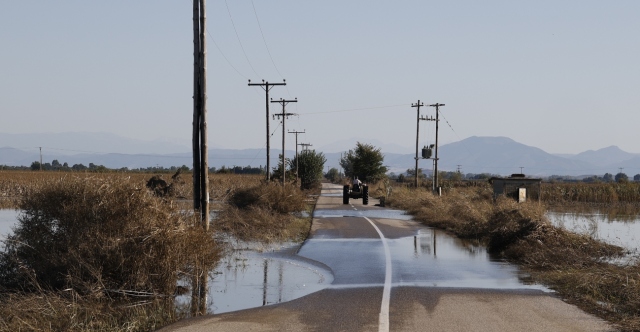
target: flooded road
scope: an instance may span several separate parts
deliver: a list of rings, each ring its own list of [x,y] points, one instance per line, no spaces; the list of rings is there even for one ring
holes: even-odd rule
[[[331,271],[317,262],[309,261],[295,255],[295,251],[300,245],[290,245],[278,250],[265,252],[259,252],[251,250],[239,250],[233,252],[222,260],[217,268],[211,274],[208,285],[207,311],[210,315],[274,304],[293,300],[318,291],[329,286],[333,280]],[[191,301],[190,294],[178,297],[177,302],[186,305]]]
[[[245,268],[243,259],[227,261],[230,268],[220,270],[221,274],[214,277],[219,282],[229,280],[223,290],[209,292],[218,310],[224,310],[220,292],[235,292],[237,301],[243,291],[233,289],[240,280],[246,285],[247,300],[238,302],[253,303],[253,308],[184,320],[168,327],[163,331],[274,331],[278,330],[301,331],[412,331],[423,330],[448,331],[609,331],[608,324],[555,297],[544,286],[527,284],[516,267],[492,258],[483,247],[451,237],[447,233],[422,226],[399,211],[390,210],[374,205],[362,205],[361,200],[354,200],[348,205],[342,205],[341,186],[323,184],[323,193],[318,199],[309,238],[291,257],[290,263],[278,256],[272,261],[263,256]],[[319,290],[290,301],[280,301],[286,297],[288,284],[296,288],[306,287],[310,282]],[[302,270],[313,270],[287,279],[286,270],[298,268],[300,259],[307,264]],[[253,272],[251,277],[239,275],[244,270]],[[275,252],[266,255],[282,255]]]
[[[209,284],[208,312],[215,314],[285,302],[325,289],[336,289],[374,287],[384,284],[385,260],[380,239],[371,232],[365,237],[342,237],[334,231],[317,227],[310,238],[301,246],[292,244],[280,249],[261,252],[249,250],[235,251],[223,260],[212,274]],[[515,266],[491,258],[485,248],[453,237],[445,232],[426,227],[415,222],[404,211],[371,207],[357,210],[341,208],[315,210],[314,215],[318,224],[330,222],[348,223],[348,227],[364,227],[373,231],[364,218],[374,219],[384,229],[400,226],[402,231],[385,231],[391,256],[392,274],[391,286],[442,287],[490,289],[529,289],[549,291],[542,286],[525,284],[521,281],[523,277]],[[179,302],[188,303],[189,297],[183,297]]]
[[[330,267],[334,275],[334,281],[330,288],[369,287],[383,285],[385,277],[385,261],[383,244],[378,235],[374,234],[365,217],[371,219],[380,229],[384,236],[389,249],[391,268],[391,286],[443,287],[497,289],[526,289],[547,290],[539,285],[529,285],[522,282],[517,268],[507,263],[492,259],[484,247],[453,237],[445,232],[426,227],[414,221],[402,211],[360,206],[356,209],[347,210],[339,209],[316,210],[313,234],[300,250],[299,255],[321,262]],[[354,229],[359,229],[357,236],[349,231]]]

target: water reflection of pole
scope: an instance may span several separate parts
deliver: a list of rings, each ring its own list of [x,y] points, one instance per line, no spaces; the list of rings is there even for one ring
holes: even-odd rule
[[[266,259],[264,259],[264,272],[263,291],[263,304],[261,305],[265,306],[267,303],[267,296],[268,278],[267,280],[268,274],[268,260]]]
[[[414,236],[414,256],[416,257],[418,256],[417,245],[417,236]]]
[[[435,228],[431,230],[433,230],[433,247],[434,257],[438,256],[437,255],[436,244],[436,238],[437,232]]]
[[[281,303],[282,301],[283,282],[283,263],[281,260],[279,263],[279,296],[278,303]]]
[[[205,315],[207,310],[206,303],[207,303],[208,287],[208,272],[204,268],[196,267],[196,269],[192,281],[192,296],[191,307],[192,315],[195,316]],[[200,264],[195,264],[198,266]]]

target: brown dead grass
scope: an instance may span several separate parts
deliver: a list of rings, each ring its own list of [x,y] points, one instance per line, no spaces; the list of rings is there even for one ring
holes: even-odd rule
[[[302,240],[307,236],[310,226],[310,217],[302,217],[299,212],[306,211],[310,208],[306,199],[306,194],[293,186],[284,187],[275,183],[265,183],[237,190],[229,197],[228,202],[221,210],[213,228],[221,232],[229,234],[240,240],[270,242],[291,240],[298,241]]]
[[[114,330],[146,331],[173,321],[180,315],[169,304],[177,291],[177,281],[210,269],[218,259],[220,251],[213,239],[213,234],[205,232],[195,219],[179,210],[169,201],[156,197],[141,184],[128,178],[98,175],[77,177],[67,174],[56,179],[46,179],[27,188],[21,199],[20,206],[22,213],[12,235],[5,241],[6,249],[0,256],[0,330],[63,331],[93,331]]]

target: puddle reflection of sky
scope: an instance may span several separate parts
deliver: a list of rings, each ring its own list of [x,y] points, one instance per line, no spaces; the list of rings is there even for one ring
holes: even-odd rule
[[[333,280],[331,272],[321,266],[309,263],[288,254],[269,253],[265,254],[252,251],[236,251],[221,261],[218,267],[211,275],[207,302],[208,312],[214,314],[240,310],[289,301],[318,291],[327,287]],[[178,303],[189,303],[191,297],[187,295],[178,297]]]
[[[621,246],[636,253],[640,253],[640,217],[633,220],[620,220],[609,218],[607,214],[591,213],[570,213],[548,212],[547,216],[553,225],[564,228],[570,231],[591,236],[591,237],[605,242],[611,244]]]

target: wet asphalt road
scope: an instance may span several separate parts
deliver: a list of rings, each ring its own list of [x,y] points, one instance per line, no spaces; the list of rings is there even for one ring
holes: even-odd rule
[[[289,302],[251,309],[184,320],[166,328],[162,331],[445,331],[606,331],[612,329],[608,324],[562,301],[541,287],[524,285],[518,281],[516,268],[504,263],[491,261],[482,250],[441,233],[425,228],[398,212],[372,205],[378,201],[372,199],[369,206],[363,206],[361,200],[352,200],[349,205],[342,205],[341,187],[325,184],[317,205],[310,237],[300,249],[299,255],[325,265],[333,271],[334,279],[332,285],[326,289]]]

